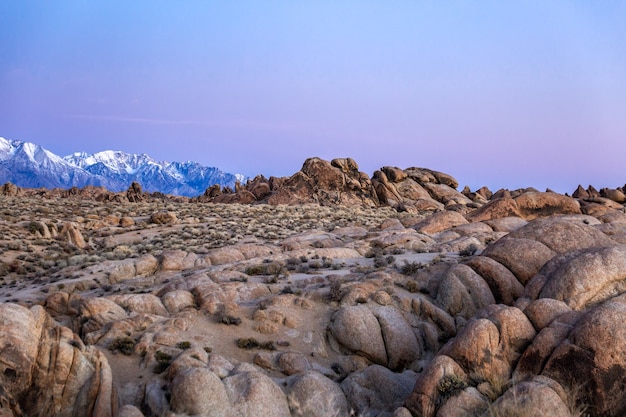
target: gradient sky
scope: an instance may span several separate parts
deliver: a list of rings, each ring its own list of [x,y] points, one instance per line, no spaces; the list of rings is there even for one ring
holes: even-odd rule
[[[487,184],[492,190],[532,186],[571,193],[577,184],[616,187],[626,183],[626,1],[444,1],[235,1],[3,0],[0,4],[0,137],[35,142],[62,156],[75,151],[95,152],[107,149],[148,154],[159,160],[178,161],[192,160],[236,173],[286,176],[298,171],[306,157],[353,157],[368,175],[383,165],[425,167],[449,173],[473,189]]]

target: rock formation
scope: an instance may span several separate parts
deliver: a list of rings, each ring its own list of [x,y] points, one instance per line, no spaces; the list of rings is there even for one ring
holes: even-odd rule
[[[626,415],[626,216],[624,188],[579,188],[570,196],[532,189],[457,191],[458,183],[452,176],[427,169],[384,166],[368,177],[350,157],[328,161],[312,157],[291,177],[256,177],[231,189],[212,186],[202,196],[190,199],[146,193],[135,183],[123,194],[92,187],[66,190],[30,190],[4,185],[0,197],[4,205],[0,241],[0,415],[83,416],[345,416],[410,417],[523,415],[616,417]]]

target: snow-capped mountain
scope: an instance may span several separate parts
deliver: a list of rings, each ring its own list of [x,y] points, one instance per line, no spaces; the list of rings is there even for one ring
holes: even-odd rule
[[[125,191],[133,181],[138,181],[146,191],[187,196],[199,196],[210,186],[216,184],[233,187],[237,180],[243,182],[245,178],[241,175],[225,173],[217,168],[206,167],[194,162],[158,162],[144,154],[130,154],[119,151],[105,151],[92,154],[77,152],[63,158],[39,146],[28,142],[8,140],[0,137],[0,184],[10,182],[23,187],[69,188],[73,186],[82,187],[89,185],[103,186],[113,191]]]

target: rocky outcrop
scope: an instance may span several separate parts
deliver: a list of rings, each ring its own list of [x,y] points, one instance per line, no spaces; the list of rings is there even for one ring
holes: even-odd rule
[[[0,304],[0,322],[2,326],[0,333],[0,384],[4,398],[14,416],[36,415],[41,416],[87,416],[112,417],[116,415],[118,405],[108,361],[103,354],[93,347],[85,346],[82,342],[70,329],[57,325],[39,305],[29,309],[13,304]]]
[[[136,182],[132,182],[128,189],[126,193],[126,196],[129,202],[133,203],[134,202],[139,202],[144,201],[143,191],[141,186],[140,184]]]
[[[259,175],[231,193],[227,193],[215,186],[208,189],[197,201],[221,203],[248,203],[262,202],[274,205],[315,203],[325,205],[364,206],[368,207],[389,206],[394,207],[401,211],[418,212],[442,210],[455,207],[462,211],[469,211],[466,207],[476,207],[475,202],[456,190],[458,183],[451,175],[422,168],[409,168],[404,170],[396,167],[386,166],[374,172],[371,178],[365,173],[360,171],[357,162],[350,158],[339,158],[328,161],[318,158],[309,158],[304,163],[300,171],[289,177],[268,179]]]
[[[491,220],[506,217],[519,217],[526,220],[531,220],[542,217],[549,217],[556,214],[581,214],[580,204],[573,198],[550,192],[525,192],[516,197],[504,196],[498,198],[494,195],[492,201],[468,214],[467,219],[473,222]]]
[[[8,182],[4,184],[3,184],[1,188],[0,189],[0,195],[11,197],[13,197],[18,196],[19,192],[19,186],[18,188],[15,184]]]
[[[620,323],[623,319],[626,296],[626,253],[624,247],[600,231],[597,220],[577,215],[534,220],[488,246],[482,255],[470,259],[465,263],[488,283],[498,302],[509,304],[490,304],[474,314],[441,349],[419,377],[406,406],[415,416],[456,415],[460,411],[478,413],[510,413],[522,406],[529,415],[549,414],[569,416],[572,411],[585,409],[595,416],[619,416],[625,412],[626,358],[624,335]],[[427,303],[421,303],[416,312],[424,317],[423,311],[438,311]],[[438,313],[439,329],[445,328],[446,315]],[[438,297],[435,304],[444,308],[451,302],[444,302]]]

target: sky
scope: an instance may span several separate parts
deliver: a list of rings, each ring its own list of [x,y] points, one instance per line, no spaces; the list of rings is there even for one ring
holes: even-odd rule
[[[449,1],[211,0],[56,1],[4,0],[0,3],[0,137],[33,142],[59,155],[107,150],[145,153],[158,160],[196,162],[243,175],[288,176],[298,171],[307,157],[352,157],[369,176],[382,166],[423,167],[448,173],[473,190],[485,185],[492,189],[531,187],[572,193],[578,184],[600,187],[624,186],[626,176],[626,0]]]

